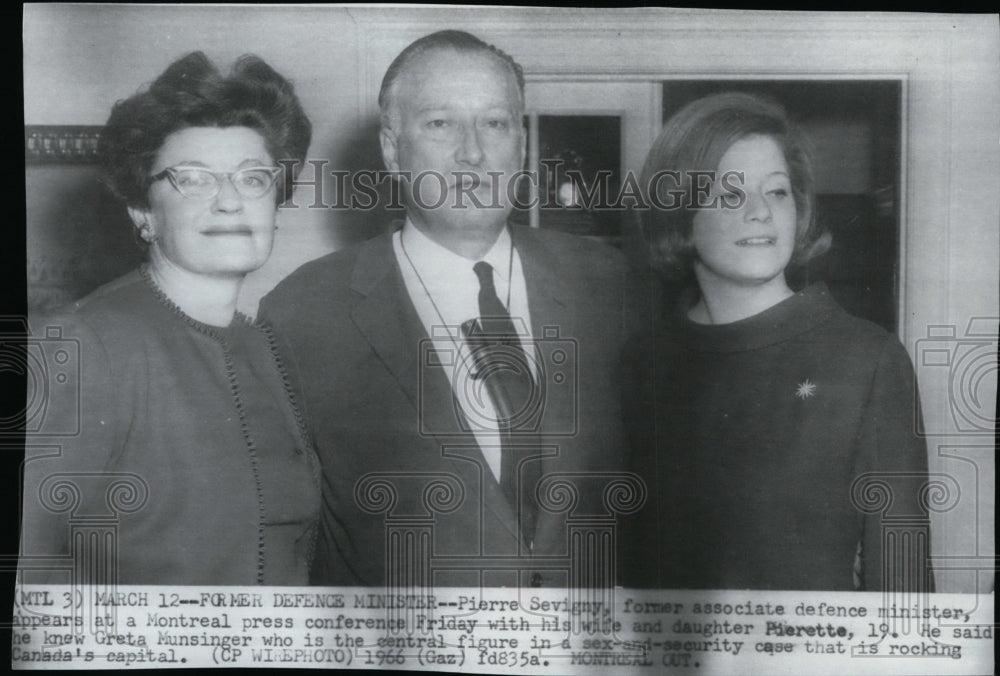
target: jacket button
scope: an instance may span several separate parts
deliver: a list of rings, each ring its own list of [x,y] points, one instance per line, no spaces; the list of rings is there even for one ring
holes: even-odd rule
[[[542,576],[539,572],[534,572],[531,577],[530,582],[531,587],[542,587]]]

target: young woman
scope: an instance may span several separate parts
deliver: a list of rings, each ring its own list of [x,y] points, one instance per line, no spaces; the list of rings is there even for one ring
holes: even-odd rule
[[[674,588],[835,589],[928,588],[926,532],[917,533],[901,547],[883,517],[922,514],[918,496],[926,479],[926,447],[914,434],[918,405],[911,362],[896,338],[875,325],[844,313],[820,282],[797,292],[788,286],[786,270],[825,250],[830,239],[815,226],[812,171],[799,134],[778,104],[749,94],[727,93],[700,99],[680,111],[666,125],[647,158],[641,183],[653,208],[638,213],[654,269],[666,279],[692,282],[675,311],[630,349],[625,408],[634,450],[632,466],[650,486],[649,504],[624,539],[623,580],[627,586]],[[890,505],[881,510],[871,502],[873,486],[885,487]]]

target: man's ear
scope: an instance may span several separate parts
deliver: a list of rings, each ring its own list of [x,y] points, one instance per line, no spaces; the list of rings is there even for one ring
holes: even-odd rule
[[[396,132],[384,126],[380,128],[380,142],[383,161],[387,170],[391,172],[399,172],[397,141]]]

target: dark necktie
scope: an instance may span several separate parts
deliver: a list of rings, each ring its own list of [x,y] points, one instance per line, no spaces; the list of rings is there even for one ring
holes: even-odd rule
[[[535,509],[535,486],[540,475],[540,460],[525,460],[539,455],[537,427],[542,410],[541,393],[532,376],[528,360],[519,340],[519,335],[507,310],[498,298],[494,284],[492,267],[487,263],[478,261],[473,268],[480,282],[479,301],[480,318],[463,323],[462,328],[475,368],[475,378],[482,381],[492,401],[496,415],[501,444],[500,487],[515,511],[518,505],[518,477],[522,481],[520,507],[522,533],[530,543],[534,527]]]

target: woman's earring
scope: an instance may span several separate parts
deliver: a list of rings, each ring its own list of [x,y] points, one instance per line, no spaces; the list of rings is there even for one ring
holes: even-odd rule
[[[157,241],[158,237],[153,233],[152,228],[148,225],[143,225],[139,230],[142,240],[151,245]]]

